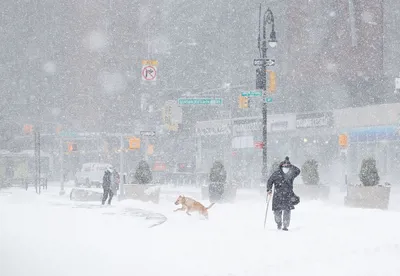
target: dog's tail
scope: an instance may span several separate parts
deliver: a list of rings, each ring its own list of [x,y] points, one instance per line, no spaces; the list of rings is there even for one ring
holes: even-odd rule
[[[211,203],[206,209],[207,210],[211,208],[215,203]]]

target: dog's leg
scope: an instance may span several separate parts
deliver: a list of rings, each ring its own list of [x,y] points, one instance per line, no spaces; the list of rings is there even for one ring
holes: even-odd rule
[[[179,211],[184,211],[186,209],[183,205],[182,207],[175,210],[174,211],[174,212]]]
[[[191,209],[187,209],[186,212],[187,215],[191,216],[190,212],[189,214],[190,210]]]

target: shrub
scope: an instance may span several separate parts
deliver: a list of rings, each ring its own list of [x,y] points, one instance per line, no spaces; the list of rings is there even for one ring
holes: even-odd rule
[[[318,164],[316,160],[312,159],[308,160],[303,164],[303,165],[301,169],[301,173],[303,181],[304,184],[309,185],[318,185],[320,180],[318,170]]]
[[[226,173],[225,169],[223,165],[220,161],[215,161],[217,162],[214,162],[213,166],[210,171],[210,175],[209,177],[211,182],[221,182],[221,183],[226,181]]]
[[[140,184],[147,184],[151,182],[152,180],[152,173],[148,164],[146,161],[140,161],[137,168],[136,167],[135,177],[136,181]]]
[[[374,158],[366,158],[368,159],[363,159],[359,175],[361,181],[364,186],[374,186],[379,184],[380,178],[377,171],[376,162]]]

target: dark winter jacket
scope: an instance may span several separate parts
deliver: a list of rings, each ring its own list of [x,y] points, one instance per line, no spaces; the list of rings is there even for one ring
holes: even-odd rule
[[[106,170],[103,177],[103,185],[102,185],[104,189],[110,189],[111,185],[111,172],[107,170]]]
[[[296,196],[293,191],[293,182],[296,177],[300,174],[300,169],[293,165],[289,166],[290,170],[286,175],[282,169],[282,163],[278,169],[272,174],[268,180],[267,187],[267,192],[272,191],[273,184],[275,186],[272,205],[272,211],[283,210],[290,210],[295,208],[293,202]]]

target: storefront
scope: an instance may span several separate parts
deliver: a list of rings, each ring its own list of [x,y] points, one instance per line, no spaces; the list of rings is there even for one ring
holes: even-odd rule
[[[230,157],[232,155],[231,146],[231,129],[230,120],[217,120],[215,121],[202,121],[196,123],[196,168],[197,173],[208,173],[214,161],[222,161],[225,167],[229,167]]]
[[[358,181],[358,175],[361,165],[363,159],[371,157],[376,160],[377,168],[382,181],[388,181],[395,184],[400,176],[400,104],[386,104],[384,105],[368,106],[366,107],[340,110],[336,111],[337,124],[339,130],[338,132],[347,134],[349,143],[346,154],[347,158],[347,169],[351,180]]]
[[[321,168],[329,167],[337,156],[338,152],[337,137],[337,133],[334,120],[333,112],[327,111],[329,112],[317,112],[297,114],[296,117],[296,130],[293,134],[291,139],[292,159],[297,162],[298,165],[303,164],[306,160],[311,159],[317,160]]]
[[[394,177],[400,177],[400,104],[388,104],[356,108],[352,108],[323,112],[314,112],[298,114],[290,114],[268,115],[267,140],[268,168],[276,161],[280,161],[288,155],[293,163],[300,166],[308,159],[315,159],[319,164],[320,175],[333,182],[332,178],[341,178],[340,174],[345,170],[341,167],[347,167],[348,174],[357,177],[363,157],[374,157],[377,162],[378,170],[381,176]],[[208,172],[214,160],[219,160],[223,161],[229,175],[238,182],[259,181],[261,176],[262,158],[262,117],[256,117],[236,118],[229,120],[198,122],[196,127],[197,147],[197,165],[200,171]],[[349,142],[346,152],[347,160],[342,160],[344,152],[339,146],[338,139],[340,134],[348,134]]]
[[[262,117],[249,117],[247,118],[234,118],[232,124],[232,144],[233,156],[232,160],[233,178],[244,186],[249,187],[258,186],[262,175],[262,158],[263,138],[262,131],[263,127],[262,122]],[[287,135],[295,129],[295,114],[286,114],[282,115],[269,115],[267,123],[267,160],[269,169],[275,161],[281,161],[284,157],[290,153],[290,139]]]

